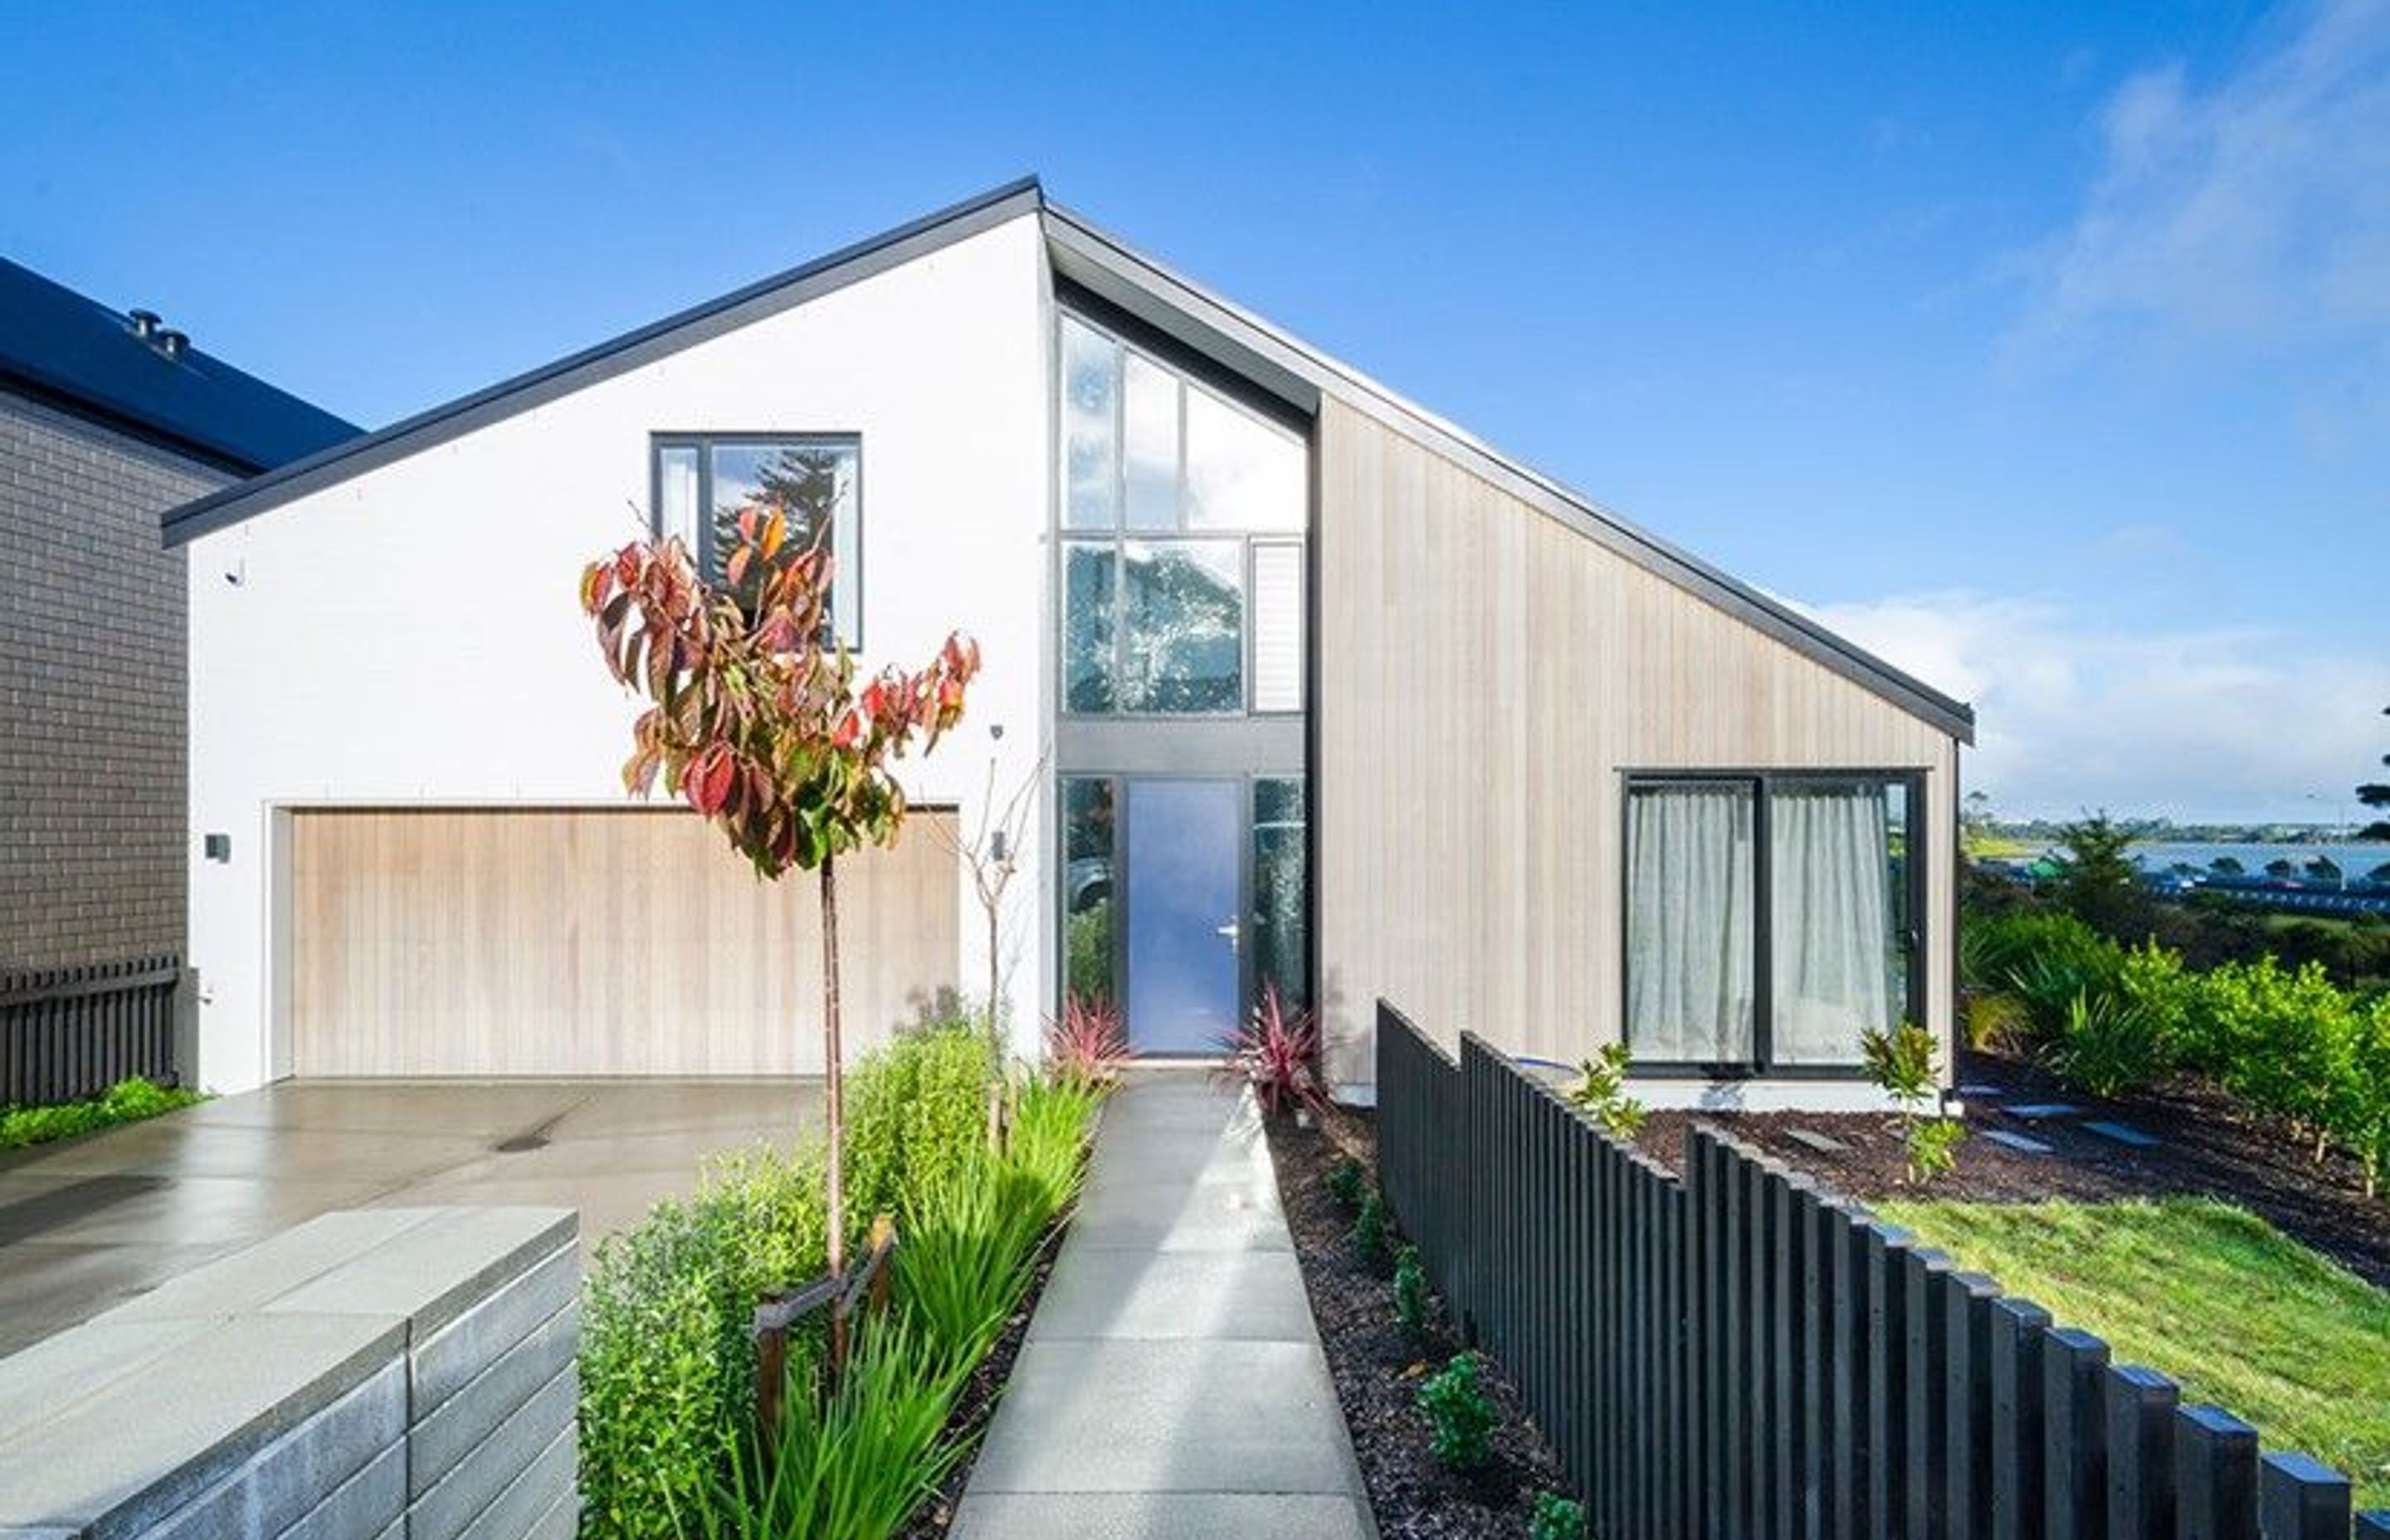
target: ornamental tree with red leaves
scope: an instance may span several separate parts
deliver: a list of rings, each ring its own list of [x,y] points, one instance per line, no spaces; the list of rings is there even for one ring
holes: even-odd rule
[[[626,789],[647,796],[660,780],[714,825],[763,879],[777,879],[794,867],[817,871],[820,888],[828,1141],[828,1265],[842,1276],[845,1261],[842,1081],[835,867],[837,856],[864,846],[894,844],[906,814],[906,798],[889,765],[917,744],[925,755],[962,715],[966,688],[980,666],[976,644],[955,633],[923,669],[909,673],[889,667],[866,679],[830,625],[831,557],[820,537],[800,547],[780,507],[745,507],[736,520],[738,541],[719,585],[704,582],[680,539],[635,542],[585,569],[580,595],[612,676],[651,702],[633,725],[634,749],[622,772]]]

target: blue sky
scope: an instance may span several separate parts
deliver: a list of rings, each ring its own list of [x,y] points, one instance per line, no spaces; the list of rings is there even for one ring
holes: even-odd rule
[[[0,250],[109,303],[155,307],[213,352],[370,425],[445,399],[1029,170],[1061,201],[1653,530],[1826,618],[1980,708],[1984,740],[1968,774],[2005,811],[2316,818],[2390,746],[2390,0],[2289,5],[1757,7],[1735,6],[1070,7],[1050,15],[924,6],[89,3],[0,12]]]

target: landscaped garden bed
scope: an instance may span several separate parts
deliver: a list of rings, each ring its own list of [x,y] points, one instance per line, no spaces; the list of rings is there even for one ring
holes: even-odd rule
[[[1548,1444],[1526,1416],[1499,1364],[1480,1356],[1478,1380],[1493,1413],[1484,1464],[1472,1470],[1455,1469],[1433,1452],[1433,1426],[1420,1405],[1420,1387],[1465,1348],[1432,1295],[1420,1330],[1411,1333],[1399,1325],[1391,1256],[1400,1238],[1393,1236],[1380,1260],[1371,1260],[1355,1231],[1360,1210],[1349,1195],[1375,1191],[1374,1126],[1368,1115],[1341,1109],[1328,1114],[1326,1129],[1304,1129],[1282,1118],[1269,1119],[1269,1139],[1286,1214],[1326,1355],[1355,1446],[1379,1532],[1389,1539],[1472,1540],[1578,1534],[1551,1513],[1552,1498],[1546,1498],[1547,1530],[1534,1529],[1538,1495],[1566,1494],[1566,1484]],[[1352,1161],[1344,1197],[1337,1193],[1339,1161]]]
[[[991,1139],[988,1110],[997,1059],[984,1030],[960,1022],[900,1037],[849,1074],[845,1154],[852,1243],[861,1243],[878,1214],[893,1217],[897,1238],[882,1307],[858,1315],[843,1369],[831,1367],[826,1311],[800,1320],[790,1333],[779,1418],[759,1428],[752,1315],[761,1298],[818,1278],[826,1267],[825,1147],[818,1134],[715,1161],[695,1199],[661,1204],[641,1226],[604,1244],[584,1294],[580,1421],[585,1536],[809,1536],[818,1540],[868,1540],[944,1531],[969,1453],[996,1400],[1083,1174],[1089,1121],[1100,1091],[1086,1079],[1053,1070],[1010,1076],[1004,1134]]]
[[[2146,1364],[2182,1382],[2186,1400],[2217,1403],[2258,1424],[2271,1446],[2299,1449],[2347,1471],[2362,1504],[2390,1505],[2390,1203],[2366,1196],[2357,1161],[2294,1137],[2210,1082],[2178,1073],[2114,1098],[2089,1097],[2027,1059],[1962,1052],[1958,1065],[1969,1131],[1950,1172],[1924,1185],[1911,1175],[1897,1119],[1884,1114],[1651,1112],[1638,1143],[1669,1170],[1680,1166],[1688,1123],[1706,1121],[1952,1253],[1958,1262],[2107,1340],[2119,1360]]]
[[[137,1076],[119,1083],[99,1096],[66,1103],[41,1106],[0,1108],[0,1151],[40,1145],[161,1115],[207,1099],[202,1093],[161,1085]]]
[[[1850,1197],[1868,1201],[1920,1198],[1998,1202],[2193,1196],[2221,1200],[2245,1208],[2371,1282],[2390,1288],[2390,1200],[2365,1198],[2354,1161],[2333,1151],[2318,1163],[2312,1151],[2209,1084],[2182,1076],[2117,1099],[2089,1097],[2070,1089],[2030,1062],[1999,1055],[1961,1053],[1955,1079],[1978,1093],[1964,1097],[1970,1137],[1960,1147],[1954,1170],[1923,1190],[1908,1179],[1901,1137],[1890,1115],[1800,1112],[1698,1114],[1651,1112],[1638,1142],[1671,1171],[1681,1162],[1684,1126],[1697,1115]],[[2088,1130],[2093,1123],[2118,1123],[2153,1138],[2150,1146],[2134,1146]],[[2048,1153],[2029,1153],[1985,1136],[1994,1131],[2018,1135],[2051,1147]],[[2054,1105],[2077,1109],[2061,1116],[2019,1117],[2005,1109]],[[1821,1136],[1842,1148],[1827,1149],[1797,1135]]]

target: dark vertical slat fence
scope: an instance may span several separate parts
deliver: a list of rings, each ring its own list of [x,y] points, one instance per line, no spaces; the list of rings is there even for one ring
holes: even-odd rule
[[[0,973],[0,1106],[42,1105],[84,1098],[135,1075],[166,1083],[175,1081],[175,995],[183,976],[180,957],[167,956],[62,969]]]
[[[2349,1482],[2303,1456],[2260,1453],[2255,1430],[2214,1407],[2187,1407],[2163,1375],[2111,1362],[2107,1344],[1998,1288],[1712,1128],[1689,1134],[1681,1179],[1597,1131],[1550,1088],[1467,1033],[1456,1059],[1381,1002],[1376,1038],[1380,1178],[1386,1201],[1467,1338],[1504,1363],[1587,1504],[1600,1540],[2390,1540],[2390,1514],[2351,1514]]]

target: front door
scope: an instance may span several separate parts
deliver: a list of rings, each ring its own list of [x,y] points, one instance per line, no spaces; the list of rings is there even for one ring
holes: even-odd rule
[[[1238,1020],[1240,988],[1240,853],[1243,842],[1242,786],[1235,780],[1127,778],[1125,782],[1126,1032],[1132,1048],[1145,1055],[1209,1055],[1217,1053]]]

